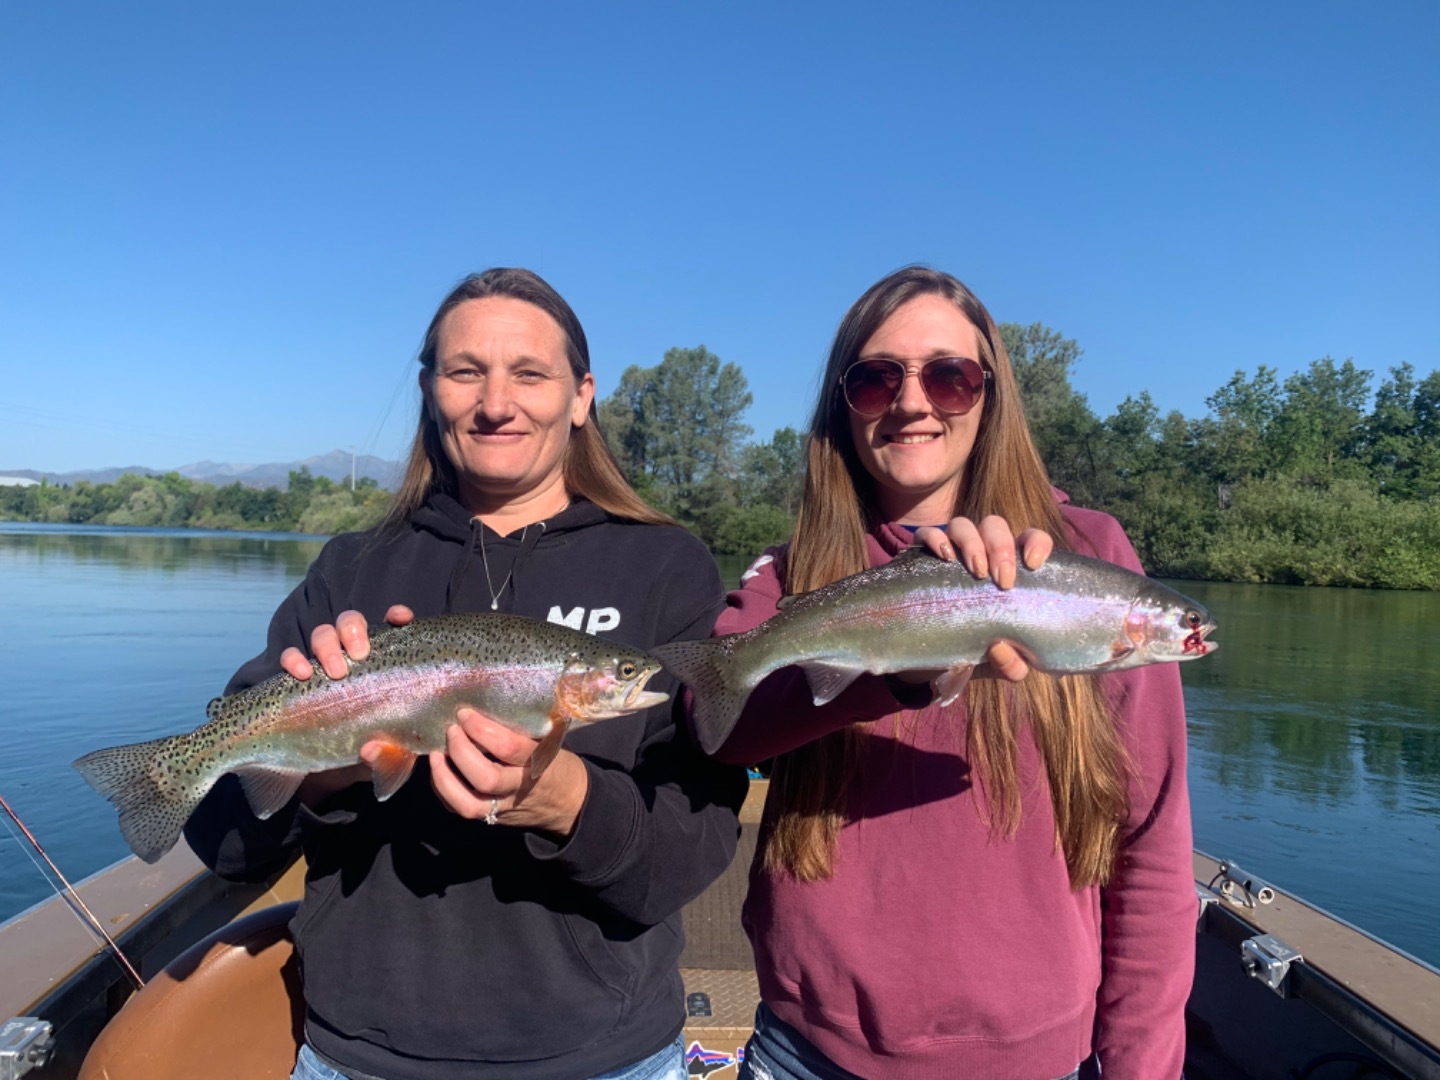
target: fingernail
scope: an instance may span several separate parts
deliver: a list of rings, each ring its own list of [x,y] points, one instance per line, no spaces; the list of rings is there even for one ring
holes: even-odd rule
[[[982,557],[977,557],[972,571],[977,578],[983,579],[988,576],[988,562]]]

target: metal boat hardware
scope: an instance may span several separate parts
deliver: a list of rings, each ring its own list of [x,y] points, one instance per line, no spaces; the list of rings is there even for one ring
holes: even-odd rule
[[[1300,953],[1273,936],[1267,934],[1250,937],[1241,943],[1241,966],[1254,978],[1265,984],[1281,997],[1290,997],[1288,978],[1292,964],[1304,960]]]
[[[51,1024],[35,1017],[17,1017],[7,1021],[0,1028],[0,1080],[15,1080],[46,1064],[55,1046]]]
[[[1206,930],[1208,912],[1220,899],[1219,895],[1211,888],[1196,882],[1196,890],[1198,902],[1197,933],[1202,933]]]
[[[1270,904],[1275,898],[1275,889],[1270,884],[1247,872],[1231,861],[1222,861],[1218,870],[1219,893],[1232,903],[1253,908],[1260,904]]]

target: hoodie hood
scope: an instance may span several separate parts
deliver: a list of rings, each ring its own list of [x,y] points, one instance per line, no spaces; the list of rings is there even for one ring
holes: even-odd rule
[[[451,496],[443,493],[432,493],[411,519],[414,528],[429,532],[442,539],[463,544],[473,543],[472,513]],[[569,532],[608,520],[609,514],[585,498],[577,498],[561,512],[544,520],[546,536]],[[493,538],[497,543],[508,539],[487,528],[487,543]]]
[[[491,610],[514,610],[510,600],[512,584],[531,554],[542,541],[566,543],[566,535],[611,520],[604,510],[581,497],[553,516],[528,525],[517,534],[501,536],[447,493],[433,493],[411,519],[413,528],[457,546],[446,587],[443,612],[455,611],[469,575],[474,573],[474,552],[479,546]]]

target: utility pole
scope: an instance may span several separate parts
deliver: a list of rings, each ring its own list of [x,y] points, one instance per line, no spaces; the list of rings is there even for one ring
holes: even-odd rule
[[[356,453],[355,448],[352,444],[352,464],[351,487],[352,495],[356,488]]]

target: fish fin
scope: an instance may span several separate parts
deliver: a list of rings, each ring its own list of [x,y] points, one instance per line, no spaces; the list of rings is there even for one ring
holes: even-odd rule
[[[812,693],[814,702],[817,706],[826,704],[833,700],[863,673],[863,669],[832,664],[817,660],[812,660],[797,664],[804,672]]]
[[[530,773],[532,780],[537,780],[554,760],[560,750],[564,737],[572,722],[568,719],[552,720],[551,729],[539,742],[530,759]]]
[[[1112,643],[1110,662],[1118,661],[1132,654],[1135,650],[1136,646],[1131,642],[1127,640],[1118,640]]]
[[[947,707],[957,699],[967,686],[974,669],[974,665],[966,664],[955,664],[945,670],[933,682],[938,704]]]
[[[392,743],[382,743],[380,751],[370,763],[373,775],[372,780],[377,801],[386,801],[410,779],[417,757],[415,753]]]
[[[304,770],[298,770],[252,763],[234,769],[253,813],[261,820],[267,819],[289,802],[307,774]]]
[[[722,746],[734,728],[754,683],[768,672],[761,670],[748,678],[734,652],[734,640],[744,635],[726,635],[718,638],[671,642],[649,650],[672,675],[691,689],[693,696],[690,718],[694,736],[703,752],[713,754]]]
[[[117,807],[121,832],[133,852],[148,864],[157,861],[176,843],[185,822],[215,781],[209,773],[189,776],[181,766],[187,763],[190,735],[181,735],[104,749],[77,758],[73,765],[87,783]]]

